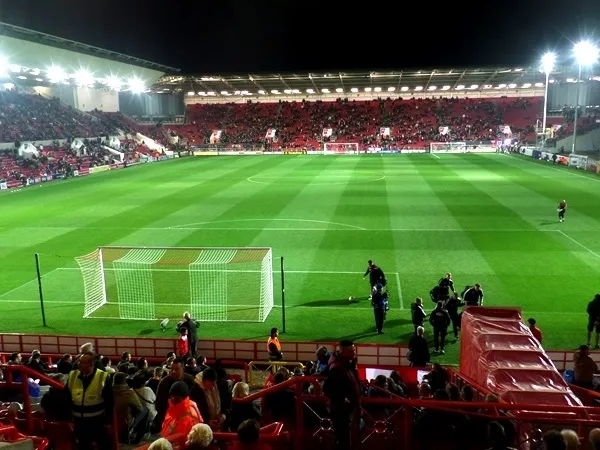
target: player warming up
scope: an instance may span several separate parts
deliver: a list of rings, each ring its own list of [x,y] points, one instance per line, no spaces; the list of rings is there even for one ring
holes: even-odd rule
[[[372,260],[368,260],[368,266],[366,271],[364,274],[363,279],[369,276],[370,282],[370,291],[369,300],[371,300],[373,291],[376,286],[380,283],[384,288],[387,284],[383,270],[379,266],[374,264]]]
[[[565,214],[568,206],[566,200],[562,200],[559,204],[557,209],[559,221],[560,222],[562,223],[565,219]]]

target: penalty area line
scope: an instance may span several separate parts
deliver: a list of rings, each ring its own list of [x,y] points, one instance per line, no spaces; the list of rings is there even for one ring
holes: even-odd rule
[[[396,280],[397,284],[397,289],[399,297],[400,306],[400,310],[404,310],[403,299],[403,298],[399,273],[396,272],[395,275]]]
[[[440,159],[440,157],[434,153],[430,153],[430,155],[438,159]]]
[[[561,230],[556,230],[556,231],[571,241],[591,254],[597,258],[600,259],[600,255],[589,248],[572,237],[567,234]]]
[[[156,272],[216,272],[213,270],[183,269],[163,269],[157,268],[149,269],[126,269],[104,268],[104,271],[128,271],[141,272],[145,271]],[[360,275],[362,272],[352,271],[316,271],[294,270],[285,270],[285,273],[300,274],[327,274]],[[219,272],[236,273],[262,273],[262,270],[225,270]],[[75,267],[65,267],[54,269],[55,270],[59,270],[80,271],[80,269]],[[273,273],[280,273],[280,270],[273,270]]]
[[[25,287],[32,283],[37,282],[37,277],[33,279],[26,282],[19,286],[1,294],[0,295],[0,301],[7,301],[2,298],[5,296],[16,291]],[[56,268],[42,275],[41,278],[43,278],[49,275],[58,270],[60,268]],[[39,303],[39,299],[37,302]]]

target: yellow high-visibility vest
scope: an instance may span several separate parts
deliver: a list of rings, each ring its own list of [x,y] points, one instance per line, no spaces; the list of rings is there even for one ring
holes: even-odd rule
[[[91,418],[100,416],[105,413],[105,409],[104,400],[102,396],[102,392],[108,379],[108,373],[96,369],[91,382],[85,389],[83,383],[79,377],[82,373],[78,370],[74,370],[70,372],[67,385],[71,393],[72,399],[72,405],[73,417],[78,418]]]

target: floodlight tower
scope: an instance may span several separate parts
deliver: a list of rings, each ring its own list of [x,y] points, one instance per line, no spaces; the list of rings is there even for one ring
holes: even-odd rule
[[[547,111],[548,91],[549,77],[554,67],[554,65],[556,58],[556,54],[549,52],[544,54],[542,58],[542,69],[545,74],[545,87],[544,100],[543,121],[542,130],[543,134],[543,138],[542,142],[544,148],[546,143],[546,133]]]
[[[591,42],[584,40],[575,44],[573,52],[578,65],[578,73],[576,95],[575,110],[574,119],[573,138],[572,142],[571,153],[575,153],[576,140],[577,134],[577,125],[579,101],[582,66],[591,66],[597,61],[599,54],[598,48]]]

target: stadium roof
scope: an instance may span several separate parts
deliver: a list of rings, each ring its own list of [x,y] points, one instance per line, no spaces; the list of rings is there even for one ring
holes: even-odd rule
[[[15,84],[26,86],[47,86],[58,83],[91,86],[98,88],[124,89],[135,80],[140,91],[145,90],[145,86],[151,86],[166,73],[177,73],[178,69],[62,38],[0,22],[0,80],[11,81]],[[113,87],[118,85],[123,87]]]
[[[303,73],[204,75],[167,75],[160,78],[152,88],[155,92],[184,91],[187,95],[214,96],[247,95],[267,95],[366,92],[404,92],[496,89],[544,87],[545,74],[539,71],[538,67],[521,67],[469,68],[409,70]],[[550,77],[550,82],[572,82],[577,75],[576,69],[557,68]]]

